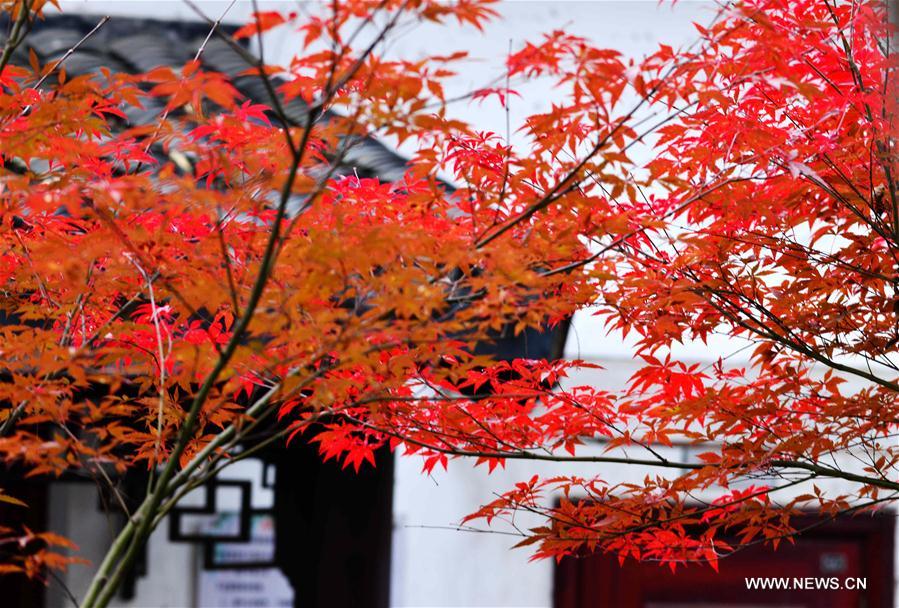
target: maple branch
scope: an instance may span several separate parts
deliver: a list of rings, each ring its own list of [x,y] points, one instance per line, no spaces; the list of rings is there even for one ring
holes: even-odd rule
[[[887,496],[863,502],[859,504],[850,506],[832,513],[827,514],[811,524],[795,530],[766,538],[760,538],[744,543],[732,548],[729,552],[718,557],[724,559],[738,553],[750,547],[760,545],[768,542],[796,537],[823,526],[836,521],[841,517],[848,515],[852,515],[880,504],[894,502],[897,498],[897,493],[893,492]]]
[[[649,230],[649,225],[626,232],[595,253],[587,257],[556,268],[540,272],[540,276],[547,277],[570,272],[591,263],[630,239]],[[749,178],[729,178],[707,188],[686,199],[677,206],[661,216],[661,220],[668,219],[677,216],[693,204],[703,199],[710,194],[721,188],[736,182],[743,181]]]
[[[138,263],[134,262],[136,267],[146,282],[151,308],[151,319],[154,327],[157,345],[158,366],[159,370],[158,381],[159,385],[158,396],[156,439],[154,447],[153,464],[150,468],[150,473],[148,481],[148,491],[152,486],[155,469],[159,461],[159,455],[162,443],[163,419],[165,406],[166,386],[166,357],[163,345],[162,334],[159,317],[159,311],[157,307],[153,285],[148,274]],[[171,343],[168,348],[171,352]],[[171,342],[171,336],[168,341]]]
[[[208,467],[213,465],[227,454],[227,445],[235,446],[247,432],[263,421],[265,417],[271,414],[271,410],[267,410],[275,396],[282,389],[284,381],[295,376],[292,372],[274,383],[247,408],[245,416],[251,419],[250,425],[244,427],[241,420],[236,421],[219,433],[194,455],[190,462],[181,469],[171,482],[166,490],[167,495],[175,491],[178,487],[190,482],[192,473],[205,463]],[[286,394],[282,395],[282,400],[302,390],[329,371],[331,367],[321,364],[317,369],[299,382]],[[324,354],[320,354],[311,358],[315,362],[320,362]],[[374,346],[370,351],[375,352],[388,346]],[[329,348],[324,348],[321,353],[326,353],[334,347],[333,343]],[[303,368],[296,365],[295,370],[299,373]],[[328,413],[323,410],[318,416]],[[338,336],[335,342],[342,337]]]
[[[795,479],[775,487],[767,487],[718,504],[708,504],[704,507],[697,509],[692,509],[670,516],[657,519],[597,537],[606,540],[623,537],[637,532],[653,528],[661,528],[669,524],[695,518],[711,512],[718,511],[787,489],[791,488],[814,479],[814,475]],[[594,526],[586,525],[579,521],[555,508],[549,508],[542,511],[529,504],[518,502],[517,505],[533,513],[548,514],[548,518],[565,526],[592,531],[599,531]],[[639,513],[626,509],[611,506],[606,502],[606,507],[633,517],[639,517]],[[597,497],[588,492],[592,499],[602,503]]]
[[[94,471],[95,469],[103,479],[114,496],[120,508],[127,518],[131,518],[130,512],[121,493],[118,489],[115,484],[104,469],[101,463],[95,463]],[[60,427],[73,443],[77,443],[78,439],[65,424],[57,424]],[[77,455],[81,459],[82,455]],[[88,469],[89,473],[92,470]]]
[[[115,235],[128,249],[128,254],[132,256],[143,265],[147,267],[151,266],[146,260],[141,248],[135,246],[129,237],[116,222],[115,215],[109,213],[101,207],[89,200],[89,207],[93,209],[101,221],[105,222]],[[188,301],[177,287],[164,275],[157,269],[154,274],[168,291],[194,316],[208,320],[208,315],[200,312]],[[214,339],[209,341],[220,356],[222,352],[220,346]]]
[[[138,523],[130,537],[130,541],[115,570],[107,579],[107,572],[98,571],[84,601],[85,607],[105,607],[118,587],[119,582],[140,548],[149,535],[155,513],[162,499],[162,492],[168,485],[193,434],[202,408],[213,386],[229,362],[252,319],[272,270],[270,264],[295,179],[303,158],[311,129],[311,123],[304,132],[297,154],[293,157],[283,189],[267,245],[261,259],[259,272],[243,314],[237,322],[232,332],[232,336],[212,370],[206,377],[195,397],[180,430],[178,438],[157,483],[157,487],[143,503],[137,515]]]
[[[122,577],[151,531],[154,515],[173,476],[180,459],[193,435],[202,408],[212,388],[234,354],[253,317],[272,270],[271,263],[294,183],[309,140],[312,125],[309,119],[297,152],[293,157],[281,193],[279,202],[266,247],[259,264],[259,271],[243,313],[233,328],[231,337],[195,396],[180,430],[179,435],[153,491],[144,501],[135,516],[136,524],[131,522],[119,535],[94,578],[84,600],[84,607],[89,608],[106,606],[117,588]],[[115,570],[110,572],[115,562]]]
[[[624,537],[642,531],[653,528],[661,528],[665,525],[695,519],[705,513],[711,513],[744,503],[813,480],[815,476],[809,476],[778,486],[751,493],[736,499],[703,508],[686,511],[676,515],[634,526],[611,533],[599,534],[595,537],[555,536],[554,540],[570,540],[580,542],[585,540],[606,541]],[[836,521],[839,517],[856,513],[884,503],[895,501],[898,494],[894,492],[887,496],[870,500],[832,512],[810,524],[795,530],[791,529],[776,535],[766,535],[754,540],[742,542],[725,553],[717,553],[714,560],[718,561],[734,555],[750,547],[783,539],[796,537],[817,528]],[[592,531],[598,531],[595,527],[587,525],[576,519],[560,517],[559,510],[551,508],[541,509],[527,503],[517,502],[513,505],[534,514],[543,516],[564,526]],[[677,563],[710,563],[710,559],[678,559]],[[516,532],[505,532],[505,534],[522,537],[532,536],[512,525]],[[461,531],[500,533],[500,532],[461,527],[455,528]],[[645,561],[658,562],[663,560],[645,557]]]
[[[258,275],[251,291],[244,312],[235,325],[230,339],[193,399],[172,451],[152,493],[146,498],[135,515],[118,537],[94,577],[84,600],[84,608],[105,607],[111,599],[122,577],[152,530],[154,519],[162,501],[169,491],[169,484],[175,476],[180,459],[193,435],[202,408],[213,386],[230,361],[249,326],[273,268],[281,231],[295,180],[308,148],[313,125],[327,102],[362,66],[367,57],[395,24],[409,0],[405,1],[391,20],[353,65],[335,84],[324,91],[321,99],[307,113],[306,124],[297,147],[292,149],[292,156],[266,246],[261,258]],[[268,82],[268,75],[261,73],[261,78]]]
[[[372,430],[401,440],[412,445],[448,455],[477,458],[524,460],[555,462],[570,462],[620,464],[677,469],[697,470],[709,468],[718,468],[719,465],[678,461],[606,456],[584,456],[557,454],[544,454],[525,451],[500,452],[496,451],[474,451],[428,444],[392,430],[374,425],[366,421],[341,413],[341,415],[359,425]],[[822,476],[847,480],[866,485],[899,491],[899,483],[875,477],[870,477],[802,461],[783,459],[773,459],[768,461],[740,466],[740,470],[750,466],[769,469],[799,469]]]
[[[22,400],[9,414],[0,427],[0,438],[5,437],[12,433],[18,420],[23,416],[27,408],[29,401],[27,400]]]
[[[560,180],[539,200],[509,220],[491,233],[480,238],[474,246],[478,249],[482,248],[540,211],[577,189],[584,178],[577,177],[590,160],[598,154],[602,149],[638,110],[648,101],[648,97],[644,97],[634,108],[618,121],[616,125],[605,135],[599,139],[590,151]]]
[[[104,16],[96,25],[77,42],[66,51],[41,77],[32,87],[37,90],[47,79],[51,74],[61,67],[65,61],[110,20],[110,16]],[[26,106],[21,115],[27,114],[30,110],[31,106]]]
[[[631,109],[618,119],[613,127],[593,145],[587,154],[570,169],[564,177],[556,182],[554,186],[539,200],[509,220],[492,233],[483,236],[476,242],[475,249],[480,249],[555,202],[579,188],[586,176],[577,176],[587,165],[612,139],[647,103],[651,103],[665,81],[681,67],[679,63],[675,63],[664,72],[658,76],[657,81],[650,89],[642,94],[639,100]],[[716,19],[724,13],[723,9],[716,14]],[[657,128],[668,121],[666,120],[652,128]],[[725,36],[733,32],[725,32]],[[646,132],[639,137],[645,137]]]
[[[116,311],[95,329],[90,336],[85,336],[80,346],[73,355],[73,357],[79,356],[100,337],[101,333],[113,323],[124,315],[134,303],[141,299],[141,291],[131,297],[115,310]],[[149,275],[148,279],[152,281],[160,276],[159,271],[155,271]]]
[[[277,94],[268,75],[263,58],[254,55],[233,39],[231,35],[221,31],[218,27],[219,22],[211,20],[193,0],[184,0],[185,4],[201,18],[211,25],[210,36],[214,33],[222,40],[250,66],[258,70],[260,80],[264,87],[271,103],[272,108],[285,136],[285,140],[292,156],[296,156],[299,151],[290,133],[290,129],[293,125],[286,113],[280,98]]]
[[[63,591],[67,598],[75,608],[81,608],[75,596],[65,580],[58,575],[53,570],[49,570],[48,573]]]
[[[697,288],[692,291],[706,299],[710,304],[734,323],[758,336],[785,346],[833,369],[855,375],[899,393],[899,383],[885,379],[874,374],[836,361],[822,354],[799,339],[790,339],[772,330],[743,310],[738,310],[739,314],[735,314],[727,309],[725,305],[715,301],[708,296],[709,290]],[[749,323],[738,315],[742,314],[754,321],[754,323]],[[727,299],[722,300],[728,305],[733,306]],[[776,320],[783,327],[782,321]],[[754,305],[760,305],[753,300]]]
[[[202,56],[214,32],[217,32],[224,18],[238,0],[231,0],[230,4],[225,7],[219,18],[214,21],[209,20],[211,27],[200,46],[197,50],[193,58],[193,62],[197,62]],[[144,154],[147,154],[160,134],[163,124],[167,119],[172,109],[167,103],[152,135],[148,139],[144,149]],[[177,95],[184,87],[186,83],[186,78],[182,77],[179,83],[179,88],[175,95]],[[143,166],[142,161],[137,164],[135,169],[135,173],[139,172]]]
[[[14,52],[24,40],[32,26],[32,22],[29,18],[33,0],[23,0],[18,9],[18,13],[0,56],[0,75],[4,71],[10,60]]]
[[[896,242],[899,242],[899,192],[897,192],[897,184],[893,177],[890,156],[889,143],[885,143],[879,139],[875,139],[881,166],[887,183],[887,188],[890,194],[893,220],[893,231],[892,235]],[[851,74],[859,92],[865,92],[866,88],[862,74],[853,54],[852,47],[843,31],[839,27],[839,21],[829,0],[823,1],[836,27]],[[869,123],[874,124],[874,117],[869,101],[864,101],[865,115]],[[890,68],[886,68],[885,81],[889,76]],[[888,139],[891,134],[887,134]]]
[[[154,529],[161,523],[169,512],[190,492],[214,478],[226,468],[256,454],[292,433],[293,429],[288,427],[273,433],[237,454],[230,456],[226,462],[217,466],[208,466],[206,471],[185,481],[177,491],[173,490],[171,498],[160,506],[155,517],[153,524]]]
[[[239,314],[240,308],[238,300],[238,294],[233,274],[231,261],[224,235],[222,213],[220,209],[217,215],[215,228],[226,273],[233,314],[235,315]]]

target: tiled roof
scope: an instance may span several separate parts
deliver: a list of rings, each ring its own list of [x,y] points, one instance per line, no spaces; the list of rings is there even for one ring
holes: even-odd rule
[[[97,72],[104,67],[111,71],[137,74],[162,66],[179,68],[192,59],[209,33],[210,25],[198,22],[168,21],[114,16],[90,37],[65,61],[64,68],[69,75],[76,75]],[[38,22],[13,57],[13,62],[27,65],[29,49],[34,51],[43,66],[61,57],[98,24],[99,16],[71,15],[49,15],[44,21]],[[237,76],[249,67],[245,59],[218,36],[213,36],[207,43],[201,58],[204,68],[226,74],[238,90],[255,103],[271,104],[259,76]],[[372,139],[364,139],[354,143],[345,156],[342,171],[376,176],[385,181],[395,181],[403,176],[406,166],[405,159],[381,143]],[[152,124],[162,113],[162,104],[155,100],[147,100],[143,109],[127,108],[126,113],[131,124]],[[286,116],[298,124],[303,124],[306,114],[306,106],[299,98],[284,104]],[[234,31],[231,27],[222,25],[223,31]]]

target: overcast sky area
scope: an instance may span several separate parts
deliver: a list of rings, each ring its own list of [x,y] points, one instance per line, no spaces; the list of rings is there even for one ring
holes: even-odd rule
[[[398,36],[393,36],[385,53],[392,57],[414,60],[427,55],[447,55],[460,50],[468,51],[470,58],[446,88],[447,98],[454,98],[489,85],[504,84],[504,61],[510,49],[520,49],[527,41],[539,41],[542,35],[558,29],[590,39],[598,46],[616,49],[627,58],[639,59],[655,50],[661,42],[676,47],[688,46],[698,38],[693,23],[707,24],[714,16],[717,5],[709,0],[681,0],[675,3],[652,0],[592,0],[570,1],[540,0],[511,0],[496,4],[500,17],[480,31],[473,27],[425,24],[400,29]],[[196,20],[196,14],[181,0],[132,1],[64,0],[61,4],[64,11],[168,19]],[[567,357],[598,359],[629,357],[632,351],[627,341],[618,336],[607,336],[600,321],[586,311],[576,316],[566,350]],[[519,148],[527,142],[516,129],[528,115],[548,110],[565,95],[547,82],[513,83],[512,87],[520,96],[512,97],[509,105],[510,141]],[[505,138],[507,134],[505,110],[495,97],[482,102],[460,101],[450,105],[450,116],[464,120],[480,130],[494,132]],[[269,33],[265,41],[266,59],[271,63],[286,63],[300,48],[300,37],[292,28],[283,27]],[[746,343],[721,337],[706,344],[689,344],[675,350],[675,355],[686,359],[707,361],[739,351]],[[226,23],[246,23],[254,7],[250,0],[224,1],[201,0],[197,3],[208,17],[219,18],[224,14]],[[260,10],[306,11],[309,3],[282,0],[259,2]],[[744,359],[744,349],[734,360]]]

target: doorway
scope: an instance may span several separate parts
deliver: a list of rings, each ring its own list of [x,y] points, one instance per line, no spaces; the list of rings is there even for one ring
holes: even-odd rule
[[[566,557],[555,568],[554,608],[893,608],[894,513],[880,515],[840,519],[824,523],[814,516],[805,517],[796,525],[803,528],[815,523],[821,524],[803,535],[793,544],[784,541],[776,551],[764,545],[750,546],[719,562],[718,574],[708,566],[694,565],[677,568],[675,573],[657,563],[639,563],[630,559],[620,566],[616,556],[601,554],[578,558]]]

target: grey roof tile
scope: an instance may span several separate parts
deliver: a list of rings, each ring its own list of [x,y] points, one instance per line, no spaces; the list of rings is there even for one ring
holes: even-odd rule
[[[208,34],[209,26],[203,23],[166,21],[114,16],[65,61],[65,69],[69,75],[96,73],[104,66],[114,72],[141,73],[163,65],[179,68],[192,58]],[[81,15],[53,15],[37,23],[14,57],[15,62],[27,63],[29,48],[34,51],[42,63],[46,64],[60,57],[96,26],[100,17]],[[260,79],[252,76],[237,76],[249,67],[245,60],[223,40],[214,36],[207,43],[202,58],[204,67],[228,75],[237,89],[255,103],[270,105],[267,93]],[[355,142],[346,157],[346,169],[338,173],[350,173],[355,169],[388,181],[400,179],[406,171],[406,159],[373,138]],[[157,119],[161,111],[161,104],[148,100],[144,109],[128,108],[126,114],[131,124],[147,124]],[[287,117],[298,125],[306,120],[306,104],[296,99],[284,104]],[[222,26],[224,32],[233,31],[234,27]]]

